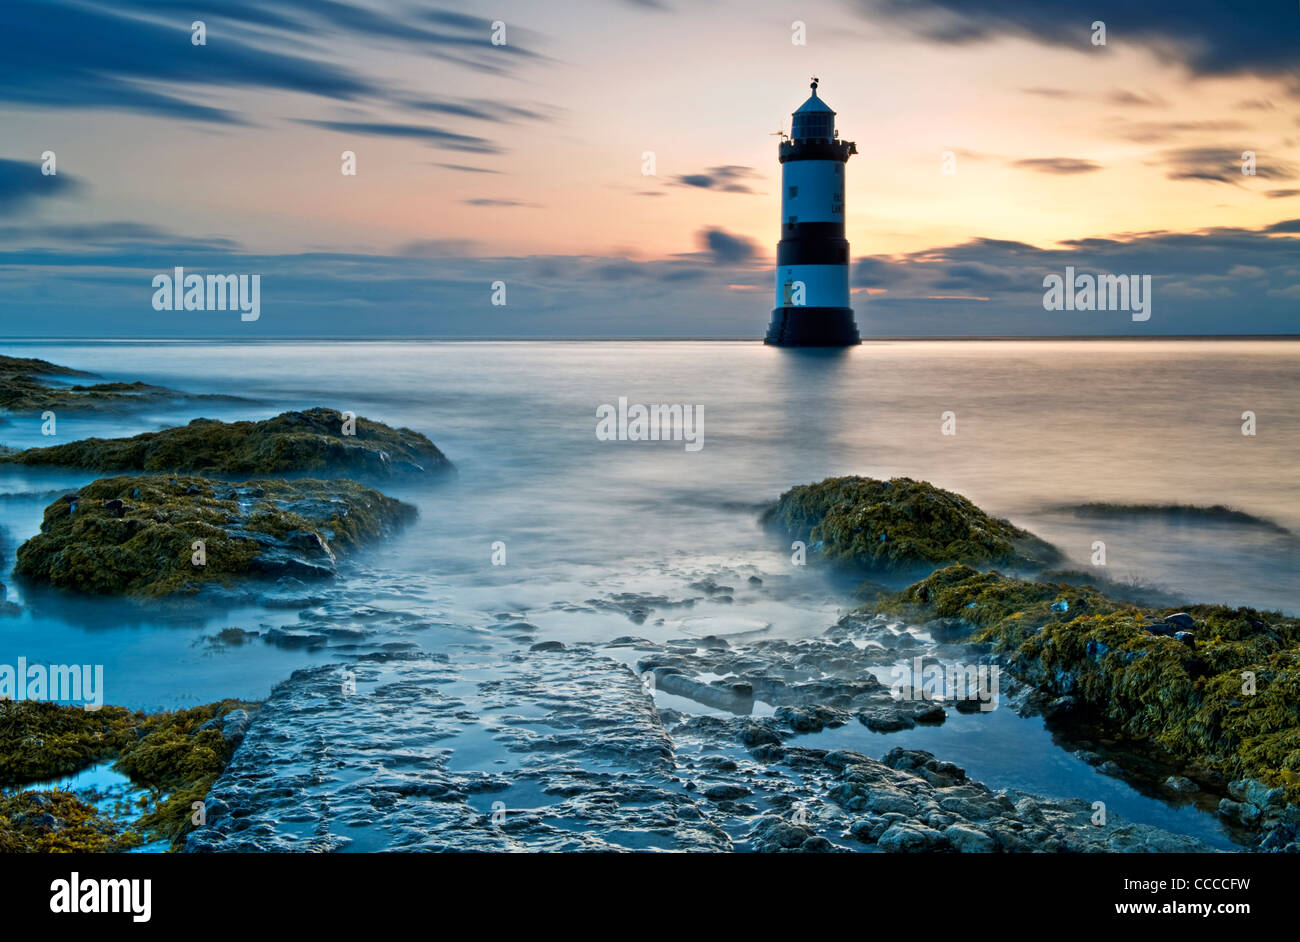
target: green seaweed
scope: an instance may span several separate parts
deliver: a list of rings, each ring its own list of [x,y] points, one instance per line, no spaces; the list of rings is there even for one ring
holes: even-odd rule
[[[1014,674],[1052,696],[1071,694],[1089,707],[1106,725],[1136,743],[1148,743],[1199,772],[1236,779],[1249,778],[1284,788],[1288,801],[1300,801],[1300,620],[1277,613],[1217,605],[1193,605],[1181,610],[1195,618],[1194,645],[1155,631],[1171,610],[1112,600],[1091,586],[1028,581],[958,565],[939,570],[873,609],[963,619],[972,627],[971,640],[1004,653]],[[1254,674],[1255,692],[1248,693],[1243,673]]]
[[[223,737],[219,724],[210,722],[235,709],[255,709],[257,705],[234,700],[226,700],[204,706],[147,716],[137,730],[139,738],[122,750],[114,766],[136,784],[149,788],[155,797],[154,805],[135,822],[137,828],[152,839],[166,838],[176,846],[193,826],[191,820],[194,802],[202,802],[233,755],[234,747]]]
[[[991,517],[966,498],[924,482],[901,477],[885,481],[849,475],[795,487],[781,495],[777,504],[764,513],[764,521],[792,538],[810,542],[830,560],[875,570],[896,571],[955,562],[1030,567],[1040,567],[1059,558],[1059,553],[1046,542],[1004,520]]]
[[[258,537],[290,542],[281,548],[329,561],[367,541],[378,539],[416,515],[412,507],[349,480],[263,480],[230,484],[189,476],[150,476],[101,478],[47,506],[40,531],[17,550],[17,575],[60,588],[89,593],[153,596],[197,592],[205,583],[224,583],[264,571],[267,550]],[[204,542],[205,565],[192,562],[195,540]]]
[[[114,760],[114,767],[149,794],[127,828],[94,810],[68,791],[34,790],[0,796],[0,851],[123,850],[144,840],[167,840],[175,849],[192,826],[193,803],[202,802],[232,757],[235,745],[222,734],[220,720],[235,708],[255,713],[259,704],[229,699],[193,708],[149,714],[108,705],[97,711],[49,703],[0,701],[0,786],[8,788],[69,776],[97,763]],[[51,813],[58,822],[54,828],[38,814]]]
[[[121,707],[105,706],[97,710],[74,708],[46,702],[0,700],[0,788],[66,777],[115,755],[133,739],[139,716]]]
[[[105,853],[129,850],[140,843],[140,835],[98,811],[73,793],[58,789],[24,791],[10,795],[0,795],[0,853]]]
[[[388,476],[401,473],[446,472],[454,466],[426,436],[406,428],[394,428],[358,416],[353,434],[344,435],[344,415],[332,409],[316,408],[310,410],[286,412],[267,420],[230,422],[199,418],[181,426],[121,439],[91,438],[48,447],[34,448],[0,457],[0,461],[29,465],[69,466],[104,471],[191,472],[216,475],[265,475],[323,471]]]
[[[89,385],[50,385],[30,375],[0,376],[0,409],[9,412],[47,410],[87,411],[139,404],[143,401],[156,401],[182,396],[174,390],[142,383],[109,383]]]

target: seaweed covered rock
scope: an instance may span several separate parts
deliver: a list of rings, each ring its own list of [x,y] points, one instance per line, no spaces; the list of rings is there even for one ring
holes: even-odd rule
[[[106,706],[97,710],[86,710],[45,702],[0,700],[0,788],[56,779],[74,774],[86,767],[114,756],[135,738],[136,716],[122,707]]]
[[[29,465],[63,465],[101,471],[184,471],[205,474],[281,474],[301,472],[334,472],[386,477],[403,473],[446,472],[454,466],[426,436],[406,428],[394,429],[382,423],[356,417],[355,427],[334,409],[316,408],[304,411],[290,411],[266,420],[230,422],[198,418],[186,425],[123,439],[90,438],[50,447],[34,448],[1,457],[0,461]]]
[[[195,401],[245,402],[243,398],[225,395],[191,395],[165,387],[138,382],[110,382],[91,384],[69,384],[64,378],[96,378],[95,374],[69,368],[38,359],[0,356],[0,411],[9,413],[47,410],[77,412],[120,412],[163,402],[173,403]]]
[[[126,851],[140,844],[139,834],[115,821],[75,794],[64,790],[51,789],[27,791],[0,796],[0,853],[105,853]]]
[[[1044,541],[1002,519],[990,517],[968,499],[925,482],[902,477],[885,480],[848,476],[795,487],[783,494],[777,504],[765,512],[763,520],[792,538],[806,541],[831,560],[879,570],[907,570],[953,562],[1038,568],[1059,559],[1059,553]]]
[[[128,849],[145,840],[166,840],[178,846],[192,826],[193,803],[202,801],[233,755],[258,704],[225,700],[195,708],[149,714],[110,705],[91,712],[77,706],[28,701],[0,701],[0,787],[6,788],[70,776],[93,764],[113,760],[113,767],[149,795],[139,808],[118,808],[109,815],[99,812],[74,793],[62,790],[33,790],[0,797],[0,852],[115,851]],[[127,814],[132,820],[117,820]]]
[[[34,581],[81,592],[151,596],[196,592],[206,585],[225,584],[240,576],[333,576],[338,554],[383,537],[416,516],[415,508],[348,480],[263,480],[227,484],[198,477],[148,475],[99,479],[47,506],[40,532],[18,548],[16,574]]]
[[[0,409],[8,412],[46,410],[91,411],[139,404],[171,398],[180,395],[167,388],[140,383],[109,383],[86,385],[56,385],[47,383],[31,376],[0,376]]]
[[[7,378],[15,376],[56,376],[79,377],[94,377],[95,374],[52,363],[43,359],[0,355],[0,377]]]
[[[964,620],[972,629],[971,641],[986,642],[1005,655],[1013,672],[1050,696],[1071,696],[1128,739],[1153,744],[1206,779],[1225,778],[1259,783],[1252,791],[1242,785],[1241,794],[1267,794],[1279,787],[1292,804],[1300,802],[1300,619],[1251,609],[1200,604],[1173,611],[1112,600],[1091,586],[1032,582],[955,565],[938,571],[899,594],[895,606],[932,616]],[[1271,809],[1259,808],[1262,821]]]
[[[192,812],[195,804],[203,801],[239,746],[248,723],[250,709],[256,710],[259,705],[232,700],[226,700],[200,707],[147,715],[137,728],[138,738],[121,751],[114,767],[129,777],[133,783],[149,788],[155,801],[135,823],[137,829],[152,839],[166,838],[178,847],[192,826]]]

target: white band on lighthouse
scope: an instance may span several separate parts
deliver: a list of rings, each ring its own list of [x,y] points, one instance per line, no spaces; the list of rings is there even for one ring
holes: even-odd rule
[[[837,161],[807,160],[786,162],[783,166],[782,217],[787,223],[792,217],[799,222],[844,222],[844,165]]]

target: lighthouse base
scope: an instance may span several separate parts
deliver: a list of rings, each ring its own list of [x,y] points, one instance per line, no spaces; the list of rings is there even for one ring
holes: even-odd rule
[[[775,308],[764,342],[770,345],[792,347],[839,347],[855,345],[861,342],[852,309],[847,307],[819,307],[798,306]]]

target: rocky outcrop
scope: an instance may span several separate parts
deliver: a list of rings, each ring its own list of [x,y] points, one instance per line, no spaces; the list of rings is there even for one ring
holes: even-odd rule
[[[1174,611],[1115,601],[1091,586],[1032,582],[958,565],[941,570],[901,592],[891,608],[922,618],[937,617],[966,625],[971,641],[991,645],[1015,675],[1037,688],[1058,712],[1077,714],[1120,731],[1129,742],[1144,743],[1186,766],[1185,775],[1221,792],[1230,781],[1221,813],[1241,823],[1266,829],[1300,823],[1300,620],[1277,613],[1214,605],[1197,605]]]
[[[873,570],[907,571],[955,562],[1037,568],[1059,560],[1059,552],[1044,541],[1004,520],[990,517],[965,497],[907,477],[882,480],[851,476],[798,486],[784,493],[776,505],[765,512],[762,520],[788,537],[808,543],[810,552],[838,562]]]
[[[0,461],[29,465],[55,465],[109,471],[188,472],[225,475],[257,475],[303,473],[336,473],[374,477],[449,472],[454,466],[428,438],[407,428],[396,429],[364,418],[356,418],[355,427],[334,409],[316,408],[311,410],[286,412],[267,420],[228,423],[210,419],[194,419],[188,425],[121,439],[90,438],[50,447],[34,448],[1,457]]]
[[[124,411],[162,402],[216,401],[237,402],[247,401],[237,397],[218,395],[191,395],[164,387],[137,382],[112,382],[92,384],[70,384],[65,380],[73,378],[97,378],[95,374],[62,366],[38,359],[0,356],[0,412],[18,413],[31,411],[108,412]]]
[[[196,592],[207,586],[228,584],[238,577],[321,577],[335,574],[338,556],[384,536],[415,517],[415,508],[348,480],[276,480],[224,483],[197,477],[151,475],[100,479],[46,507],[40,532],[18,548],[16,574],[33,581],[80,592],[157,596]]]

